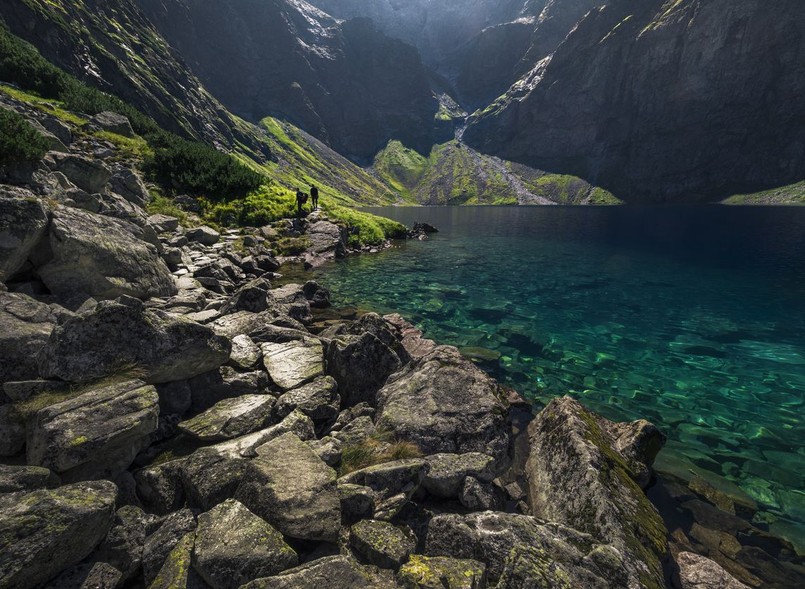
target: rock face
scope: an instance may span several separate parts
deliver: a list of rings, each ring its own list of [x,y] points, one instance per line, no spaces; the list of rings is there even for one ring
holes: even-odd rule
[[[323,350],[321,342],[314,338],[306,338],[302,340],[292,341],[284,343],[270,343],[262,345],[263,361],[272,381],[284,390],[293,389],[323,374]]]
[[[501,399],[498,384],[462,357],[454,347],[440,347],[391,377],[388,382],[378,393],[378,423],[392,430],[399,438],[415,442],[424,453],[447,453],[483,452],[502,460],[508,453],[509,432],[505,422],[506,403]]]
[[[484,589],[486,585],[486,568],[484,564],[473,560],[458,559],[447,557],[427,557],[419,555],[412,555],[409,561],[401,567],[398,578],[402,586],[407,589],[442,589],[446,587],[450,589]]]
[[[0,586],[23,589],[34,588],[54,577],[61,571],[88,556],[104,537],[112,524],[117,489],[110,481],[72,484],[55,490],[41,490],[26,494],[0,496]]]
[[[799,57],[805,37],[805,7],[796,0],[780,0],[772,13],[762,0],[717,0],[703,5],[695,0],[684,0],[670,5],[662,0],[640,1],[608,2],[583,18],[549,59],[541,62],[496,103],[474,118],[463,136],[469,145],[504,158],[553,171],[577,175],[601,186],[628,202],[716,201],[732,194],[748,193],[800,181],[805,164],[805,108],[795,95],[805,82],[805,70]]]
[[[138,452],[148,443],[148,436],[158,428],[158,396],[154,387],[135,380],[90,390],[74,398],[43,409],[38,412],[28,430],[27,455],[29,464],[44,466],[58,472],[64,472],[89,462],[94,462],[100,471],[122,452],[129,461],[123,460],[122,470],[129,466]]]
[[[178,319],[163,312],[148,310],[138,301],[128,298],[114,302],[104,302],[95,310],[73,318],[54,330],[39,359],[40,373],[46,378],[58,378],[72,382],[84,382],[135,367],[145,372],[144,381],[155,383],[183,380],[216,368],[228,360],[231,350],[229,340],[215,335],[210,328],[184,319]]]
[[[258,515],[273,525],[285,535],[294,538],[312,540],[335,541],[340,527],[340,503],[337,492],[335,471],[324,463],[311,449],[294,434],[287,433],[257,448],[257,457],[250,462],[248,480],[238,488],[236,497]]]
[[[42,204],[29,191],[22,189],[13,190],[3,187],[0,191],[0,282],[4,282],[23,266],[29,255],[44,234],[48,223],[48,214]]]
[[[634,479],[638,475],[629,466],[628,461],[613,448],[613,439],[600,424],[596,416],[570,397],[554,400],[529,424],[530,450],[526,468],[529,490],[529,503],[534,516],[561,523],[589,534],[599,542],[613,545],[622,555],[624,568],[632,584],[660,588],[664,586],[661,562],[665,559],[667,551],[666,530],[661,518]]]
[[[297,564],[297,554],[284,541],[282,535],[275,529],[235,500],[227,500],[210,511],[199,516],[193,559],[193,566],[213,589],[237,589],[242,585],[255,579],[274,575]]]
[[[127,222],[75,209],[63,208],[54,211],[49,234],[51,256],[47,256],[38,265],[38,272],[42,280],[52,293],[65,297],[79,293],[97,298],[111,299],[121,295],[127,295],[139,298],[174,295],[177,291],[172,276],[153,245],[141,240],[143,230]]]
[[[432,144],[433,120],[439,106],[431,93],[427,74],[415,49],[383,34],[367,19],[339,22],[306,3],[278,0],[245,2],[229,0],[213,3],[200,0],[185,2],[164,2],[160,0],[143,0],[139,3],[170,44],[182,53],[211,92],[233,111],[250,120],[259,120],[269,114],[281,113],[341,153],[368,161],[392,136],[425,153]],[[198,38],[207,39],[208,43],[197,43]]]

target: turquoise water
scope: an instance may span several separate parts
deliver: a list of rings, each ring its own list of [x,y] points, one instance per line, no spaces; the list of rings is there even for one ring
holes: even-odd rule
[[[407,223],[426,221],[441,229],[429,242],[409,241],[379,255],[353,257],[327,268],[319,279],[331,289],[336,306],[358,305],[382,312],[398,311],[422,328],[428,337],[460,347],[495,377],[539,403],[567,393],[614,420],[647,418],[665,430],[670,440],[661,457],[686,469],[729,480],[763,507],[757,518],[796,536],[805,531],[805,421],[802,414],[805,391],[805,208],[741,208],[707,207],[661,208],[480,207],[476,208],[387,208],[371,210]]]

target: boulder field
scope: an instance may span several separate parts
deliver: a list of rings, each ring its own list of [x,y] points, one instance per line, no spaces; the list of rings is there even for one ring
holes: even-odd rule
[[[329,293],[317,283],[275,285],[283,259],[276,259],[265,235],[313,230],[317,236],[308,264],[344,250],[343,233],[322,214],[261,229],[225,231],[183,227],[177,219],[143,212],[147,194],[127,200],[112,178],[138,175],[99,159],[70,163],[65,154],[49,157],[20,187],[0,184],[0,588],[333,588],[584,588],[743,587],[730,569],[692,551],[671,551],[664,521],[645,494],[664,435],[646,421],[615,425],[568,397],[557,398],[536,415],[513,391],[505,389],[452,347],[436,345],[399,316],[347,316],[329,309]]]

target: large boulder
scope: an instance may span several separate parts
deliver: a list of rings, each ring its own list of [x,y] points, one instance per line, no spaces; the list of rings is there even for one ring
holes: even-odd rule
[[[191,394],[191,408],[195,413],[206,410],[223,400],[248,395],[262,394],[268,389],[269,383],[268,377],[265,371],[259,370],[244,373],[227,366],[222,366],[219,368],[199,375],[187,381]]]
[[[110,111],[105,111],[96,115],[90,120],[91,124],[95,125],[106,131],[119,135],[130,138],[134,137],[134,133],[130,121],[126,116]]]
[[[29,464],[43,466],[62,473],[81,465],[89,463],[101,474],[107,467],[121,471],[130,465],[136,455],[149,442],[149,435],[158,428],[158,395],[154,387],[137,380],[131,380],[120,383],[92,388],[76,397],[39,410],[28,427],[27,456]]]
[[[73,208],[63,207],[53,212],[49,236],[49,251],[38,252],[35,262],[39,276],[52,293],[67,298],[78,294],[90,296],[100,299],[111,299],[121,295],[128,295],[143,299],[156,296],[169,296],[177,293],[173,278],[167,266],[160,256],[155,246],[142,240],[145,236],[142,229],[131,223]]]
[[[334,377],[344,395],[344,402],[347,407],[364,401],[374,405],[376,401],[375,394],[391,374],[402,367],[402,363],[396,353],[372,333],[365,332],[360,335],[339,336],[328,344],[326,357],[328,373]]]
[[[412,534],[388,522],[369,520],[363,520],[352,526],[350,530],[349,544],[354,553],[362,560],[368,564],[384,568],[398,570],[407,560],[416,547],[416,539]]]
[[[440,346],[430,353],[391,376],[388,382],[377,394],[378,408],[377,425],[388,428],[400,439],[414,442],[425,454],[483,452],[500,461],[505,460],[508,452],[510,434],[506,420],[507,404],[497,383],[467,360],[454,347]]]
[[[54,162],[53,170],[63,173],[74,185],[90,194],[105,192],[106,186],[112,175],[111,170],[100,160],[73,154],[59,153],[53,154]]]
[[[40,467],[30,466],[20,466],[0,465],[0,494],[32,491],[51,487],[55,487],[59,485],[59,480],[57,476],[48,469]]]
[[[216,336],[210,328],[157,310],[147,310],[141,302],[126,297],[115,302],[103,302],[94,310],[71,319],[55,329],[40,356],[39,363],[41,375],[46,378],[58,378],[71,382],[87,382],[136,367],[144,373],[143,378],[148,383],[163,383],[187,379],[216,368],[228,360],[231,349],[229,341],[225,337]]]
[[[117,489],[113,483],[106,481],[73,484],[52,490],[40,490],[25,494],[13,494],[0,496],[0,587],[23,589],[35,588],[56,576],[60,571],[79,562],[90,554],[105,536],[112,525]]]
[[[325,376],[287,392],[280,396],[274,408],[274,415],[281,420],[297,409],[311,418],[317,425],[322,426],[330,424],[336,419],[339,413],[340,399],[338,392],[338,386],[335,380],[329,376]]]
[[[237,589],[247,582],[263,577],[271,576],[297,565],[297,556],[293,549],[287,545],[279,532],[236,500],[229,499],[199,516],[193,558],[193,567],[213,589]]]
[[[371,489],[374,495],[374,507],[375,519],[390,520],[397,514],[420,487],[428,471],[428,464],[423,459],[403,459],[370,466],[353,472],[340,478],[338,482],[340,487],[348,484],[361,486]]]
[[[507,570],[514,567],[527,574],[517,574],[520,584],[504,584],[505,589],[524,587],[583,587],[587,589],[622,589],[641,586],[628,584],[620,553],[610,546],[596,543],[590,536],[558,524],[546,523],[529,516],[487,511],[465,515],[451,514],[436,515],[428,522],[424,535],[424,553],[428,556],[442,556],[480,561],[486,565],[489,579],[492,583],[505,576]],[[531,567],[520,566],[523,560],[531,562]],[[522,555],[521,549],[533,549]],[[547,568],[551,576],[543,574]]]
[[[48,223],[48,213],[40,200],[27,190],[0,186],[0,283],[5,282],[24,265],[29,255],[45,233]]]
[[[430,493],[438,497],[447,498],[453,498],[458,497],[463,487],[465,480],[469,475],[485,482],[491,481],[495,476],[495,470],[494,459],[488,455],[476,452],[462,454],[437,454],[426,457],[429,468],[428,472],[423,482],[423,487]]]
[[[217,243],[220,239],[220,233],[207,226],[203,226],[194,228],[187,231],[186,236],[188,240],[202,244],[202,245],[211,246]]]
[[[315,338],[307,337],[302,340],[276,343],[266,343],[261,346],[264,364],[272,381],[284,390],[293,389],[322,375],[324,370],[322,342]]]
[[[630,584],[650,588],[664,587],[662,564],[667,552],[666,530],[662,519],[634,479],[639,475],[630,466],[630,461],[616,451],[613,438],[601,424],[600,418],[570,397],[553,400],[529,425],[530,452],[526,466],[529,504],[533,515],[563,524],[589,534],[601,543],[610,544],[621,553]]]
[[[0,292],[0,382],[32,380],[38,377],[37,355],[46,344],[57,322],[57,316],[50,307],[23,294]]]
[[[222,400],[206,411],[188,420],[182,422],[178,425],[179,430],[203,442],[215,442],[239,437],[264,428],[269,424],[275,400],[271,395],[246,395],[238,397]]]
[[[250,461],[247,478],[234,495],[251,510],[279,529],[286,536],[305,540],[336,541],[341,523],[340,503],[336,485],[336,472],[319,458],[312,449],[294,434],[290,433],[277,437],[256,449],[258,456]]]

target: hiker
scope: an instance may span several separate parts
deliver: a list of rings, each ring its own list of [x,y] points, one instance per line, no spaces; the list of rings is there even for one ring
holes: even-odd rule
[[[319,193],[318,189],[315,185],[311,184],[310,189],[310,195],[312,202],[312,210],[318,209],[318,203]]]
[[[297,215],[301,219],[303,211],[303,206],[307,201],[308,195],[299,188],[296,193]]]

